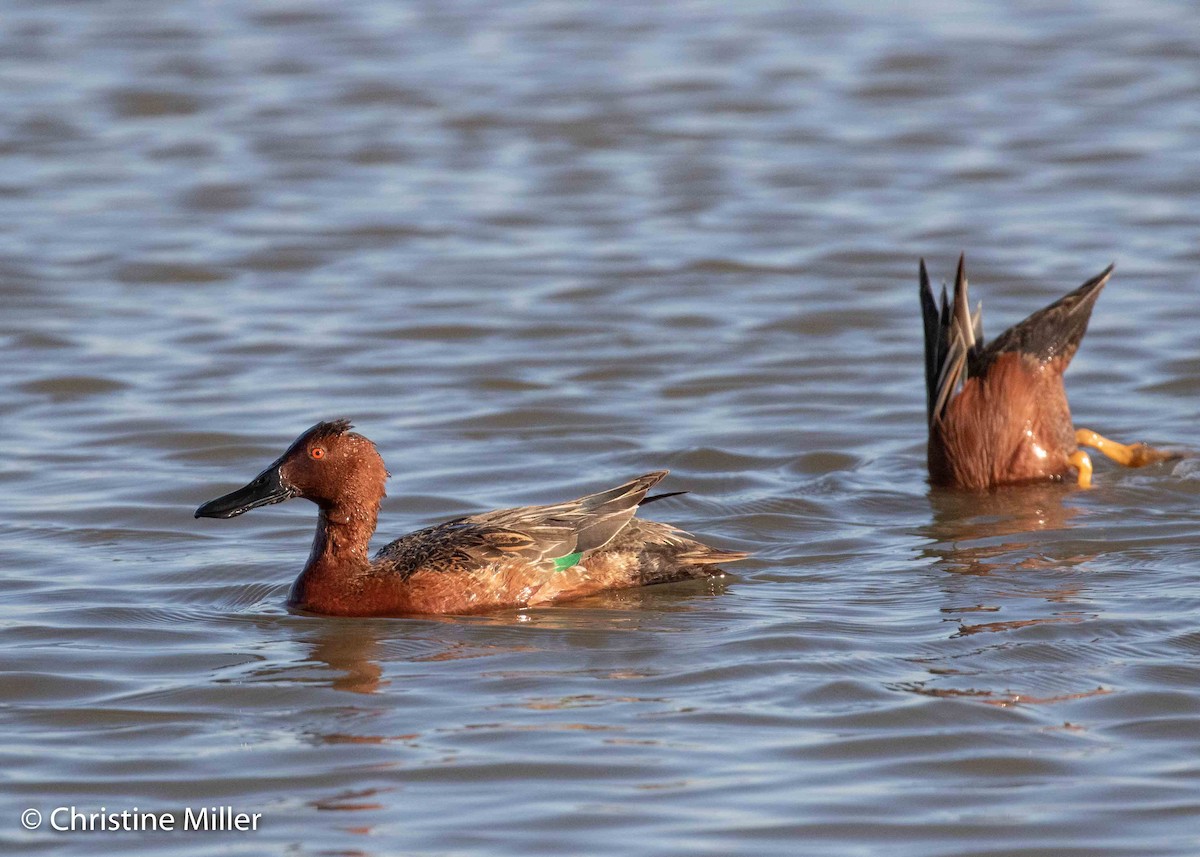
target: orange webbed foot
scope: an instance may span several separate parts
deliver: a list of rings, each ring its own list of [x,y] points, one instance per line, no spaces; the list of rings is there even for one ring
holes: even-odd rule
[[[1121,444],[1106,438],[1091,430],[1080,429],[1075,432],[1077,444],[1095,449],[1123,466],[1138,467],[1178,458],[1178,454],[1157,449],[1141,442],[1129,445]]]
[[[1082,488],[1090,488],[1092,484],[1092,480],[1093,466],[1089,457],[1085,451],[1078,449],[1068,457],[1068,461],[1078,470],[1078,485]]]

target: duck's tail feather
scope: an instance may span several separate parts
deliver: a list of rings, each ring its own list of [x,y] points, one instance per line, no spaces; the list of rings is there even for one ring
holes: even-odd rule
[[[1094,305],[1115,268],[1115,262],[1079,287],[1010,328],[991,342],[983,355],[984,366],[1001,353],[1018,352],[1044,363],[1057,359],[1062,361],[1062,369],[1066,368],[1075,354],[1086,331]]]
[[[606,549],[615,555],[628,557],[630,580],[634,585],[645,585],[718,575],[722,570],[717,566],[747,558],[751,554],[741,551],[719,549],[700,542],[691,534],[665,523],[638,518],[634,518]]]
[[[483,532],[490,533],[486,547],[494,549],[498,541],[505,541],[509,553],[518,553],[534,563],[550,560],[570,559],[574,561],[608,543],[631,521],[649,489],[668,475],[666,470],[646,474],[614,488],[558,504],[503,509],[468,517],[462,520],[471,526],[476,538]]]
[[[966,377],[972,358],[982,350],[983,342],[981,303],[971,314],[969,307],[968,284],[965,274],[965,258],[960,255],[956,276],[953,303],[948,300],[946,289],[942,289],[940,308],[931,288],[924,259],[920,260],[919,270],[920,290],[925,342],[925,369],[927,400],[927,419],[931,425],[942,415],[955,389]]]
[[[697,565],[707,565],[744,560],[752,555],[748,552],[714,548],[704,545],[697,545],[697,549],[684,552],[676,555],[681,562]]]
[[[669,471],[663,470],[646,474],[610,490],[583,497],[577,501],[583,514],[583,520],[576,534],[576,551],[586,553],[605,545],[633,518],[639,505],[645,503],[648,490],[667,476]]]
[[[746,552],[718,549],[696,542],[690,542],[684,550],[656,550],[650,547],[640,556],[638,572],[638,583],[643,586],[692,579],[723,575],[722,565],[745,559],[751,555]]]
[[[665,499],[690,493],[687,491],[677,491],[673,492],[668,492],[644,497],[638,505],[643,506]]]

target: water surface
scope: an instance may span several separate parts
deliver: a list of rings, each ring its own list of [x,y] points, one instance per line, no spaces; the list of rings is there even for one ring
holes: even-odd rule
[[[0,556],[6,601],[0,619],[0,844],[32,854],[295,855],[753,854],[758,855],[1194,855],[1200,852],[1200,645],[1195,462],[1125,472],[1101,462],[1094,491],[1053,486],[971,498],[930,491],[924,480],[924,398],[915,263],[924,254],[940,280],[963,250],[991,334],[1118,261],[1067,382],[1077,423],[1121,438],[1196,446],[1200,23],[1187,3],[1096,3],[1071,8],[934,2],[898,9],[846,3],[69,3],[9,2],[0,21],[0,427]],[[683,496],[645,511],[755,556],[723,579],[616,593],[550,609],[467,618],[332,621],[287,613],[282,602],[308,551],[314,509],[297,501],[226,522],[192,520],[195,506],[248,480],[309,424],[344,415],[378,443],[392,473],[380,539],[468,511],[565,499],[665,466]],[[21,810],[220,807],[264,814],[256,833],[28,833]]]

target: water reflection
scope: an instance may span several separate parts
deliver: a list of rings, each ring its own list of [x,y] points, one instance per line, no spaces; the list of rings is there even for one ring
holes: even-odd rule
[[[158,839],[155,853],[478,854],[786,852],[801,831],[808,852],[1009,853],[1197,853],[1185,766],[1200,756],[1196,518],[1200,461],[1106,477],[1094,493],[1052,485],[971,497],[926,493],[914,461],[922,417],[915,255],[971,253],[998,322],[1016,320],[1093,259],[1120,263],[1068,382],[1080,416],[1175,444],[1194,438],[1200,370],[1191,311],[1200,289],[1195,238],[1197,42],[1170,4],[1013,5],[871,4],[306,3],[70,4],[47,0],[4,5],[0,207],[0,331],[9,383],[0,387],[8,454],[0,463],[0,550],[6,585],[0,854],[32,849],[89,857],[96,839],[21,833],[12,819],[29,806],[230,803],[275,808],[255,840]],[[373,425],[394,473],[385,521],[428,520],[560,494],[567,485],[662,464],[697,495],[663,517],[758,551],[726,581],[623,593],[551,610],[446,620],[345,621],[286,615],[281,602],[312,537],[308,514],[280,507],[223,532],[198,530],[180,493],[210,462],[268,455],[283,425],[310,425],[315,413]],[[992,707],[1089,695],[1101,684],[1113,694],[1008,714]],[[902,681],[983,705],[884,692]],[[1091,745],[1045,734],[1066,719],[1089,728]]]
[[[952,572],[972,574],[987,574],[998,568],[1012,566],[1012,562],[999,562],[998,557],[1029,550],[1041,541],[1038,535],[1072,528],[1080,510],[1065,502],[1075,489],[1059,482],[999,489],[984,493],[931,489],[929,497],[933,521],[918,532],[934,541],[922,551],[924,556],[934,559],[939,567]],[[1027,557],[1020,562],[1038,564],[1037,559]]]
[[[314,623],[308,638],[310,663],[321,664],[331,689],[360,694],[375,694],[391,685],[384,675],[385,662],[399,660],[417,664],[517,654],[532,654],[546,649],[557,638],[545,636],[547,632],[591,633],[596,634],[637,632],[662,633],[664,623],[681,613],[694,612],[726,593],[731,582],[727,576],[673,584],[613,591],[551,607],[467,616],[423,616],[418,619],[322,619]]]
[[[388,684],[382,677],[382,668],[379,662],[381,630],[376,623],[354,622],[341,622],[334,620],[320,623],[313,637],[310,660],[325,664],[333,675],[330,686],[336,690],[367,694],[374,693]]]
[[[1077,491],[1072,485],[1052,483],[1005,488],[983,494],[932,489],[929,496],[933,520],[918,532],[932,540],[920,552],[945,574],[938,579],[942,590],[941,621],[953,622],[953,629],[931,655],[913,659],[925,665],[932,679],[903,684],[903,689],[929,696],[965,698],[1000,706],[1062,702],[1110,692],[1106,687],[1061,688],[1062,678],[1053,668],[1054,650],[1043,643],[1042,628],[1083,626],[1098,615],[1090,606],[1084,577],[1071,571],[1097,558],[1096,551],[1058,550],[1066,541],[1060,532],[1078,526],[1081,508],[1069,500]]]

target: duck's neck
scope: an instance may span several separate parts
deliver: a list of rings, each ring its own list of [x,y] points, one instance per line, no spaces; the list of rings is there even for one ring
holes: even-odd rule
[[[321,508],[311,553],[304,569],[293,585],[289,601],[290,605],[320,611],[323,604],[342,599],[354,591],[356,578],[360,577],[369,567],[369,543],[377,525],[379,501],[372,503],[359,503]]]

